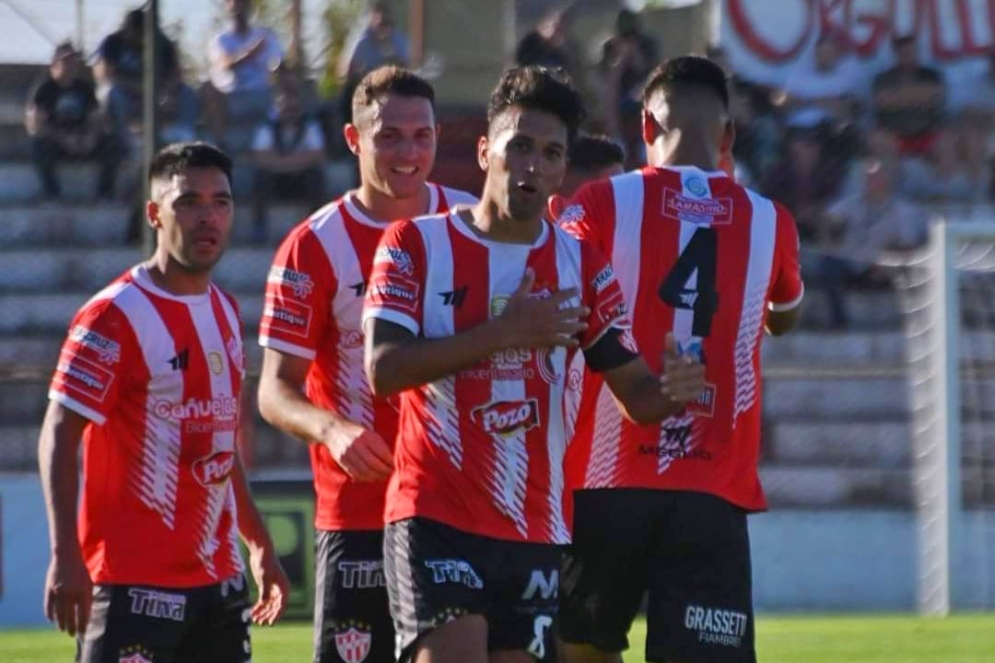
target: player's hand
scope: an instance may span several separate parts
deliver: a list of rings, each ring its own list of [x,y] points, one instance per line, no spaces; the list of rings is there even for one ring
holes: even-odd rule
[[[585,321],[591,310],[583,306],[563,306],[571,299],[578,297],[578,291],[575,287],[559,290],[546,299],[536,299],[530,294],[535,282],[535,271],[528,268],[519,286],[509,299],[500,319],[508,327],[506,336],[509,340],[509,347],[530,348],[557,347],[576,347],[579,343],[577,336],[589,327]]]
[[[325,442],[333,458],[352,479],[363,482],[374,482],[388,479],[393,469],[393,458],[391,449],[379,434],[357,425],[350,425],[330,436]]]
[[[254,623],[260,625],[273,625],[285,611],[290,590],[288,578],[280,563],[272,544],[258,549],[250,553],[250,568],[258,590],[258,598],[250,613],[251,618]]]
[[[80,551],[76,550],[53,555],[46,577],[44,603],[46,617],[57,625],[58,629],[74,637],[78,634],[85,632],[89,619],[92,600],[92,585]]]
[[[663,395],[672,402],[684,405],[697,399],[705,389],[705,367],[698,359],[680,355],[675,337],[672,333],[668,333],[665,340],[664,361],[664,371],[660,378],[660,388]]]

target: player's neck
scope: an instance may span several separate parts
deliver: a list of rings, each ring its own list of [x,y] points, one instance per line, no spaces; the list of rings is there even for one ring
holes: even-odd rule
[[[487,197],[486,191],[484,196],[478,204],[471,208],[460,212],[459,216],[475,234],[487,240],[503,243],[530,245],[535,243],[541,235],[543,222],[541,214],[531,219],[520,219],[513,217],[504,210],[495,202]]]
[[[711,149],[703,145],[686,145],[682,144],[668,154],[664,154],[661,150],[655,149],[649,152],[651,166],[658,168],[685,166],[691,166],[707,172],[718,170],[718,160]]]
[[[154,285],[168,293],[177,296],[188,296],[205,294],[209,288],[211,280],[211,275],[209,271],[192,271],[185,268],[175,261],[166,253],[157,251],[145,264],[149,277]]]
[[[417,196],[400,199],[389,196],[366,184],[361,184],[353,193],[353,199],[362,212],[372,220],[383,223],[387,223],[397,220],[412,218],[430,213],[429,206],[431,196],[428,185],[422,186]]]

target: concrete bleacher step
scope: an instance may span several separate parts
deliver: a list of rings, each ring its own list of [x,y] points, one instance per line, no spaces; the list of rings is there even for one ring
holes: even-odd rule
[[[853,329],[862,330],[901,331],[903,322],[898,295],[895,291],[883,290],[864,291],[848,290],[845,295]],[[807,328],[825,328],[829,322],[829,307],[824,293],[817,289],[813,288],[806,292],[801,315],[800,326]]]
[[[87,204],[78,205],[62,204],[47,206],[22,206],[0,207],[0,261],[13,250],[48,248],[112,247],[125,245],[131,208],[118,204]],[[303,206],[278,202],[272,206],[268,214],[267,239],[263,245],[273,251],[286,232],[303,219],[307,210]],[[253,217],[250,205],[237,205],[231,236],[232,245],[247,244],[252,236]]]
[[[775,420],[782,418],[788,419],[849,420],[861,419],[891,420],[908,418],[911,408],[908,380],[902,377],[868,378],[837,376],[824,379],[799,377],[765,380],[764,405],[765,414]]]
[[[893,469],[908,467],[911,459],[912,440],[910,427],[904,419],[891,422],[830,422],[810,420],[795,422],[772,419],[765,442],[765,458],[773,462],[809,466],[845,466]]]
[[[777,366],[805,367],[810,366],[827,367],[881,365],[890,366],[902,364],[905,360],[905,338],[899,331],[823,332],[798,330],[786,336],[765,338],[762,350],[762,359],[764,367]]]
[[[767,464],[760,467],[760,476],[771,507],[832,508],[843,505],[855,506],[907,508],[911,506],[912,494],[911,471],[895,469],[835,467],[807,467]]]
[[[0,161],[0,205],[25,204],[42,198],[42,190],[36,173],[29,161]],[[58,170],[64,198],[68,200],[83,201],[92,199],[95,194],[99,168],[95,162],[68,162],[60,165]],[[325,179],[330,198],[336,197],[353,186],[355,182],[355,162],[350,159],[325,162]],[[236,198],[248,204],[253,185],[251,167],[239,165],[246,162],[236,161],[233,177],[233,187]],[[141,180],[138,163],[130,159],[118,171],[118,193],[136,190]]]

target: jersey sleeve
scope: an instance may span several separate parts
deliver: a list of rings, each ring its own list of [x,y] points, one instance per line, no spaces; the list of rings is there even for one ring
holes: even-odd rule
[[[283,241],[277,252],[267,277],[264,308],[260,325],[259,345],[309,360],[315,359],[319,344],[325,333],[330,314],[330,306],[337,288],[337,282],[319,240],[308,227],[299,227]]]
[[[130,365],[144,361],[139,352],[132,328],[125,315],[108,299],[86,305],[75,317],[62,347],[48,393],[49,398],[98,425],[103,425],[116,404]]]
[[[789,310],[799,306],[804,295],[804,287],[800,272],[799,251],[799,238],[794,218],[782,205],[776,205],[777,214],[776,228],[774,270],[772,277],[769,308],[776,312]]]
[[[620,285],[610,263],[596,247],[582,240],[583,303],[591,312],[587,320],[588,326],[581,339],[581,348],[585,350],[593,347],[611,330],[622,332],[619,338],[629,345],[632,352],[638,352],[631,333],[631,321]]]
[[[611,247],[607,245],[607,240],[612,234],[606,230],[614,225],[614,197],[610,181],[603,180],[588,183],[582,186],[568,203],[557,200],[554,204],[562,209],[555,218],[562,228],[574,236],[592,243],[601,252],[606,255],[611,254]]]
[[[370,318],[382,319],[402,326],[417,336],[422,330],[424,298],[423,294],[426,275],[425,250],[421,234],[413,221],[399,221],[390,226],[381,238],[375,255],[364,304],[363,323]]]

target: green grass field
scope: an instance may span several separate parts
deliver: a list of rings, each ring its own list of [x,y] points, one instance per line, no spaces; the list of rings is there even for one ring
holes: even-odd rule
[[[960,615],[944,619],[928,619],[911,616],[819,616],[777,617],[763,616],[758,619],[758,652],[761,663],[995,663],[995,614],[981,615]],[[0,662],[5,663],[25,663],[71,661],[74,651],[73,641],[51,630],[0,631]],[[290,624],[268,629],[256,629],[253,633],[255,663],[305,663],[310,660],[310,626],[305,624]],[[631,638],[633,646],[625,658],[626,663],[643,662],[644,622],[635,625]]]

